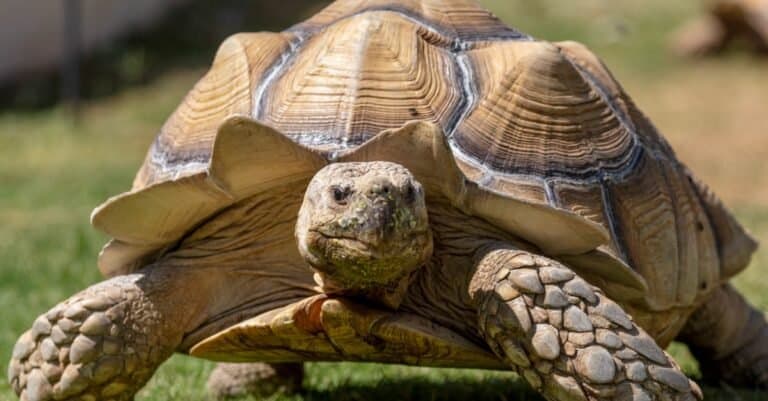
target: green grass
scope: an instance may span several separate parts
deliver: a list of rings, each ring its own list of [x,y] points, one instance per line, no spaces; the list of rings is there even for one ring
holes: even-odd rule
[[[95,264],[96,255],[106,239],[91,228],[88,222],[91,209],[108,197],[129,188],[134,173],[158,128],[202,71],[180,71],[155,80],[150,84],[86,106],[80,123],[75,125],[61,109],[22,114],[0,114],[0,337],[0,364],[5,364],[16,339],[38,315],[71,294],[100,279]],[[681,79],[694,66],[671,58],[664,52],[667,33],[693,12],[691,3],[650,0],[645,2],[584,0],[579,2],[486,0],[486,4],[508,22],[539,37],[554,40],[575,39],[586,43],[603,56],[622,82],[663,129],[674,126],[673,144],[684,144],[697,132],[674,123],[684,117],[709,118],[724,130],[740,128],[743,121],[717,113],[717,105],[693,102],[686,114],[669,115],[656,99],[661,88],[674,92]],[[345,363],[337,364],[309,363],[305,395],[274,398],[280,400],[538,400],[542,399],[510,373]],[[162,366],[147,387],[139,395],[138,400],[205,400],[204,384],[213,363],[177,356]],[[734,281],[753,303],[768,311],[768,252],[761,250],[748,270]],[[733,203],[739,217],[759,239],[768,240],[768,203],[763,199],[725,192],[724,198],[738,200]],[[762,160],[746,160],[738,154],[724,152],[716,157],[725,167],[738,166],[747,181],[756,179],[747,175],[757,170]],[[765,400],[765,393],[706,388],[708,400]],[[698,367],[683,345],[675,344],[669,350],[691,376],[698,377]],[[746,63],[743,58],[732,61],[716,61],[707,66],[715,73],[737,70]],[[723,175],[703,175],[716,188],[732,188]],[[5,380],[0,380],[0,401],[15,400]],[[768,77],[763,73],[749,82],[756,87],[768,85]],[[728,146],[729,136],[723,135],[719,143],[708,142],[716,146]],[[751,124],[768,126],[765,114]],[[681,151],[682,158],[690,157],[696,167],[695,153]],[[768,146],[768,140],[759,138],[754,146]],[[700,85],[717,85],[701,78]]]

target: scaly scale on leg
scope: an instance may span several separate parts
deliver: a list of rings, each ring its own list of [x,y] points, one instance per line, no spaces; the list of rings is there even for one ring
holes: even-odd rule
[[[495,353],[504,358],[536,389],[541,391],[548,399],[560,401],[581,400],[636,400],[689,400],[702,399],[701,390],[682,373],[673,360],[616,304],[560,263],[543,257],[501,246],[482,256],[473,286],[480,317],[480,328]]]
[[[70,400],[129,400],[150,378],[158,366],[171,355],[180,340],[180,330],[169,330],[170,322],[166,322],[136,283],[144,276],[137,274],[112,279],[93,286],[63,302],[36,319],[31,329],[21,336],[14,349],[8,372],[11,385],[23,401]]]

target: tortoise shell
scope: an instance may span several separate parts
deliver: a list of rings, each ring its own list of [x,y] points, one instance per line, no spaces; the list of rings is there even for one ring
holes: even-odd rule
[[[159,132],[129,192],[110,199],[93,213],[93,224],[114,238],[100,255],[100,267],[106,276],[127,273],[156,258],[199,224],[240,199],[289,181],[307,180],[326,163],[337,161],[389,159],[402,163],[423,180],[433,181],[455,206],[487,220],[538,246],[544,253],[562,259],[616,299],[637,302],[658,310],[693,304],[710,289],[745,267],[756,245],[711,192],[691,175],[648,119],[637,108],[601,62],[581,44],[541,42],[506,26],[490,13],[469,0],[415,0],[381,1],[339,0],[306,21],[280,33],[250,33],[234,35],[222,44],[209,71],[194,87]]]

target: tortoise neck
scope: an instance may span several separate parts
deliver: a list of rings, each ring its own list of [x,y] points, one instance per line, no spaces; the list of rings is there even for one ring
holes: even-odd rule
[[[244,319],[297,301],[317,293],[310,269],[299,254],[294,236],[294,228],[305,185],[297,183],[279,187],[242,200],[214,216],[184,238],[176,248],[162,257],[158,262],[179,269],[179,274],[195,274],[196,279],[204,283],[198,292],[190,292],[187,297],[207,297],[204,310],[197,316],[182,345],[185,349],[202,339]]]
[[[428,264],[416,272],[401,307],[402,310],[429,317],[437,323],[455,330],[467,338],[483,343],[482,337],[477,331],[477,310],[470,296],[470,283],[475,273],[477,255],[490,245],[496,243],[514,244],[522,249],[534,249],[533,247],[519,240],[482,219],[468,215],[450,205],[447,201],[429,199],[430,225],[433,231],[434,245],[433,256]]]

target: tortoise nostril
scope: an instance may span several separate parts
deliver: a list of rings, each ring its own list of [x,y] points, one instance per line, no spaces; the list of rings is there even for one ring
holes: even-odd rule
[[[416,191],[413,185],[414,184],[409,183],[406,188],[405,194],[405,198],[406,202],[411,203],[415,201],[416,195]]]
[[[368,191],[369,196],[373,197],[380,196],[387,196],[391,193],[392,189],[392,185],[388,182],[376,182],[371,185]]]

